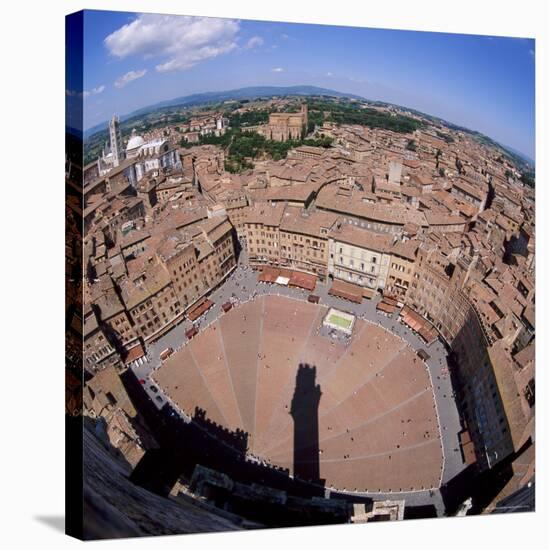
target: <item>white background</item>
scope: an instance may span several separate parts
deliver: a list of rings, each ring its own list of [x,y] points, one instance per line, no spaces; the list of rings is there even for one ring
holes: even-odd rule
[[[248,547],[277,548],[345,546],[373,548],[415,545],[425,548],[512,548],[541,546],[547,529],[547,451],[545,395],[547,391],[547,332],[543,322],[547,307],[547,213],[549,206],[547,188],[547,105],[549,98],[547,82],[548,14],[544,14],[543,1],[428,1],[336,2],[277,0],[272,2],[236,0],[201,0],[195,3],[164,0],[108,0],[34,2],[23,0],[4,1],[0,21],[1,56],[0,175],[0,213],[2,252],[0,319],[0,394],[2,429],[1,433],[0,542],[4,548],[72,548],[78,544],[39,518],[58,518],[64,515],[64,286],[64,15],[85,8],[157,12],[375,27],[531,37],[536,37],[537,93],[537,310],[538,314],[537,407],[537,513],[531,514],[415,521],[387,524],[273,530],[258,532],[138,539],[100,543],[115,548],[212,548],[221,546],[225,549]]]

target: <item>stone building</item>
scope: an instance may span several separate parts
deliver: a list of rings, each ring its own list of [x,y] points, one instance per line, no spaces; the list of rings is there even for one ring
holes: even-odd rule
[[[330,255],[328,263],[328,271],[332,277],[356,284],[372,291],[381,291],[385,288],[390,262],[390,249],[392,242],[392,237],[388,235],[380,235],[348,224],[344,224],[330,232]]]
[[[280,256],[279,238],[279,229],[285,207],[284,203],[275,203],[272,207],[270,204],[260,203],[249,208],[244,223],[248,256],[251,265],[261,265],[278,264]]]
[[[109,342],[99,325],[96,316],[88,303],[84,309],[84,329],[83,340],[84,362],[84,367],[88,372],[93,373],[107,366],[118,363],[118,357],[113,346]]]
[[[331,213],[319,212],[308,213],[298,208],[287,207],[280,225],[280,258],[279,263],[283,266],[317,275],[320,281],[325,281],[327,277],[327,269],[329,253],[329,231],[337,220],[337,216]]]
[[[143,355],[146,345],[161,336],[177,322],[188,308],[219,284],[236,265],[234,229],[225,215],[205,220],[192,216],[187,216],[187,222],[178,229],[166,229],[161,226],[153,234],[146,230],[133,230],[121,238],[119,246],[110,249],[99,279],[90,287],[89,307],[85,321],[85,357],[86,367],[93,372],[112,364],[121,365]]]
[[[307,128],[308,122],[308,114],[307,105],[303,103],[299,113],[271,113],[269,116],[269,121],[267,126],[261,128],[266,138],[275,141],[300,140]]]
[[[391,259],[387,278],[387,282],[384,293],[403,302],[413,279],[415,268],[416,255],[419,244],[417,240],[409,240],[405,242],[400,241],[394,244],[391,249]]]

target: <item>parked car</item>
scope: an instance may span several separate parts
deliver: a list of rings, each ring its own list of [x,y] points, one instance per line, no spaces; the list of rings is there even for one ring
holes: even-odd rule
[[[158,388],[154,387],[156,386],[151,385],[150,387],[151,391],[155,392],[153,393],[158,393]]]

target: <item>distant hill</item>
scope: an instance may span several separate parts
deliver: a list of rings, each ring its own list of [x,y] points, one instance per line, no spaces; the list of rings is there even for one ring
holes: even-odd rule
[[[524,162],[528,164],[532,167],[535,167],[535,161],[531,158],[527,156],[519,151],[509,146],[505,146],[500,144],[504,149],[513,154],[521,158]]]
[[[408,107],[380,101],[371,100],[358,95],[341,92],[331,89],[309,85],[283,86],[254,86],[225,91],[199,93],[178,97],[153,104],[133,111],[120,117],[121,122],[159,110],[177,106],[191,107],[211,103],[219,103],[225,101],[264,98],[270,98],[276,96],[324,96],[329,97],[355,99],[368,102],[374,105],[385,106],[393,106],[403,110],[407,110],[435,123],[441,124],[456,131],[460,131],[470,134],[483,143],[488,144],[499,149],[507,156],[516,163],[520,170],[535,170],[535,162],[524,154],[510,147],[501,144],[481,133],[449,122],[439,117],[427,114]],[[96,133],[106,130],[109,122],[106,121],[84,131],[84,140],[87,140]]]
[[[188,107],[210,103],[217,103],[230,100],[253,99],[262,97],[267,98],[278,96],[293,96],[297,95],[312,96],[317,95],[322,96],[343,97],[353,99],[367,100],[357,95],[339,92],[330,89],[307,85],[299,85],[297,86],[280,87],[274,86],[261,86],[247,87],[233,90],[216,92],[207,92],[188,95],[160,102],[138,109],[120,117],[121,122],[137,116],[144,115],[157,110],[170,107],[184,106]],[[84,139],[88,138],[97,132],[106,129],[108,125],[106,121],[90,128],[84,132]]]

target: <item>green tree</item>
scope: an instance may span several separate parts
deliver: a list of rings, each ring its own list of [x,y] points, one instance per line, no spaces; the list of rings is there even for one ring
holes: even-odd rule
[[[524,184],[529,186],[533,188],[534,186],[535,188],[535,173],[530,171],[531,172],[526,172],[522,174],[521,179],[521,180]]]
[[[411,139],[412,140],[409,140],[406,146],[406,149],[411,151],[415,151],[417,150],[417,146],[415,140]]]

